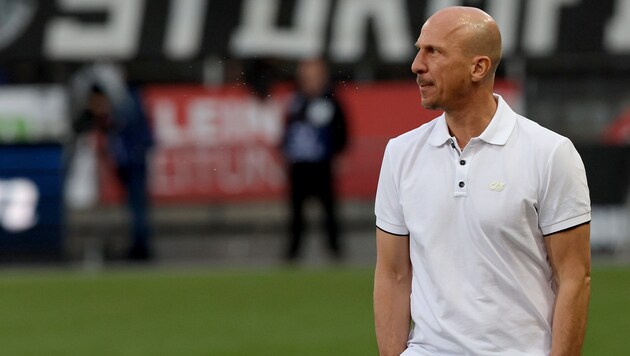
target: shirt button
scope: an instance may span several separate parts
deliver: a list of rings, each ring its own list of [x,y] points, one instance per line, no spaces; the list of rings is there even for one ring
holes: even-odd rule
[[[462,188],[465,186],[465,183],[462,181],[459,182],[459,187]]]
[[[460,166],[461,164],[462,166],[466,164],[466,161],[464,160],[460,160],[459,164],[460,162]]]

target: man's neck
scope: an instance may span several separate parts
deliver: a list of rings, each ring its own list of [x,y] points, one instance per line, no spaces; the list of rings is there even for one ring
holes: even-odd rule
[[[484,131],[491,121],[497,109],[498,103],[497,99],[492,95],[486,95],[482,98],[478,99],[469,99],[466,105],[454,110],[445,110],[446,116],[446,120],[450,134],[456,137],[458,144],[462,150],[466,147],[471,138],[478,137]]]

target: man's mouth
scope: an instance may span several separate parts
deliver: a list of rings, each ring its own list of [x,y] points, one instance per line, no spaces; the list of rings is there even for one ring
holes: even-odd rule
[[[417,80],[417,85],[418,83],[419,87],[423,88],[433,85],[432,83],[427,81],[423,81]]]

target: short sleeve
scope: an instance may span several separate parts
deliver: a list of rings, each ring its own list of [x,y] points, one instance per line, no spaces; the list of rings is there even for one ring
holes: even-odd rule
[[[589,192],[584,165],[577,151],[569,139],[564,139],[556,148],[549,158],[542,180],[539,202],[539,225],[544,236],[548,235],[591,221],[591,212]]]
[[[379,177],[375,203],[376,225],[380,229],[391,234],[405,236],[409,234],[408,230],[405,223],[402,208],[399,197],[399,188],[398,184],[399,180],[395,178],[396,172],[391,157],[391,140],[386,147]]]

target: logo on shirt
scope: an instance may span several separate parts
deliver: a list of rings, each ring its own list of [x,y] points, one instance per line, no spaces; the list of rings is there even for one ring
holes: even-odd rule
[[[327,125],[332,121],[334,114],[334,106],[328,100],[324,99],[318,99],[313,102],[309,104],[306,112],[307,119],[316,127],[321,127]]]
[[[504,187],[505,187],[505,183],[501,182],[492,182],[489,187],[490,189],[491,190],[499,192],[503,191]]]

